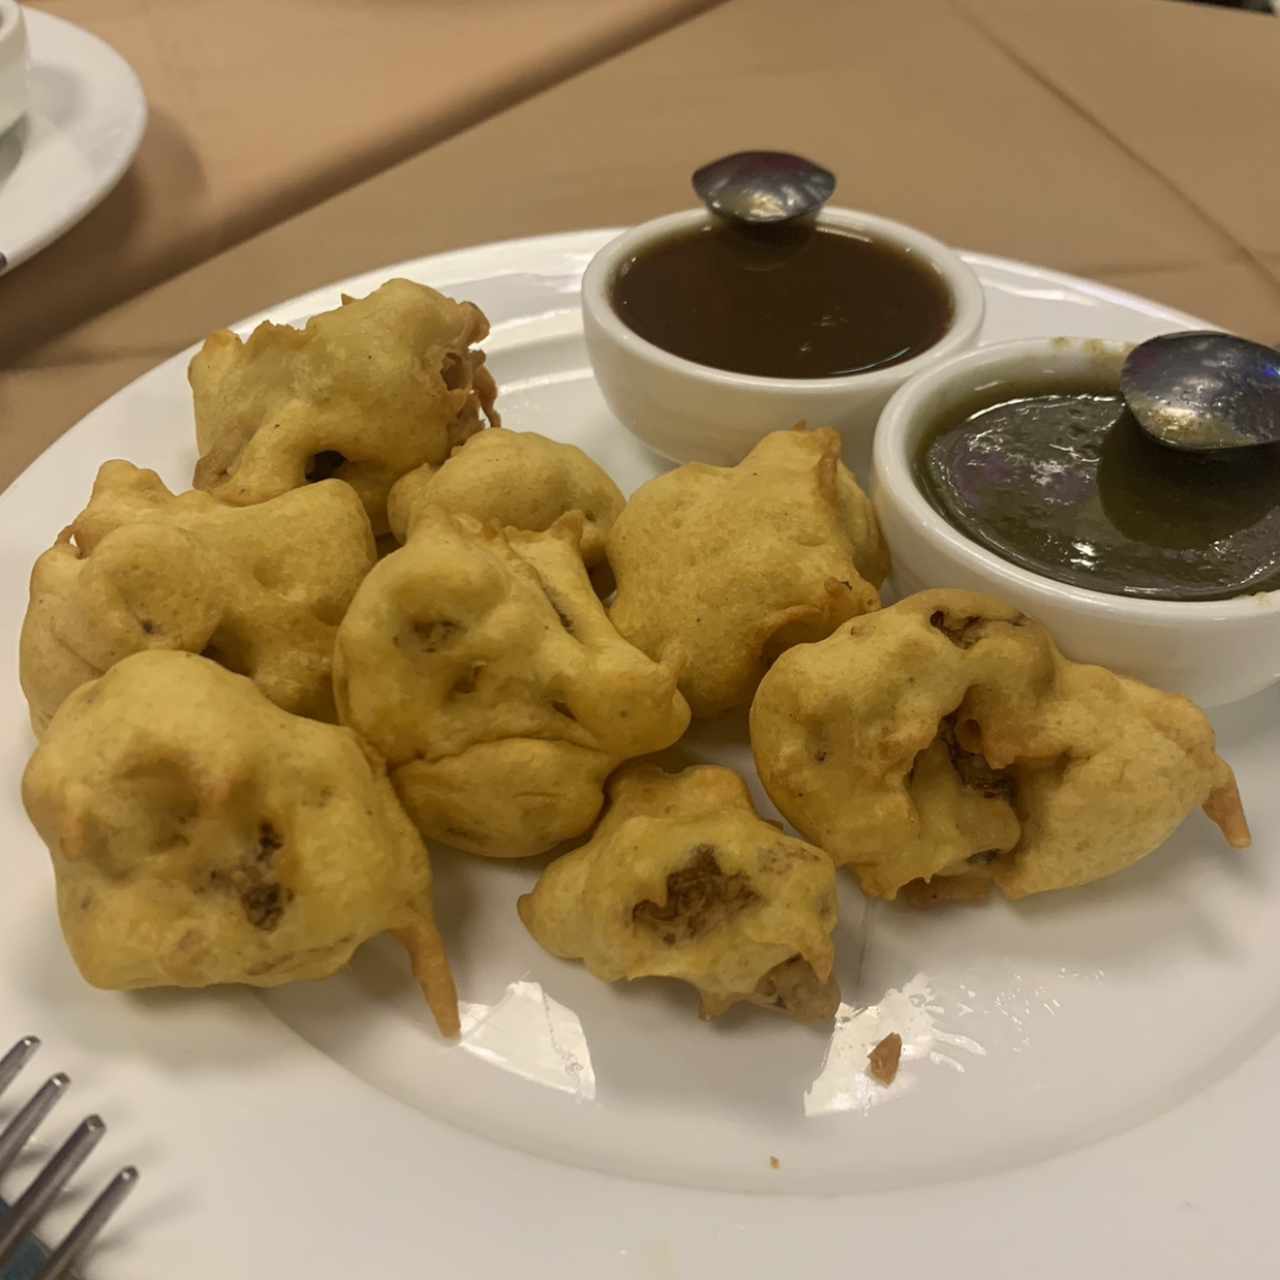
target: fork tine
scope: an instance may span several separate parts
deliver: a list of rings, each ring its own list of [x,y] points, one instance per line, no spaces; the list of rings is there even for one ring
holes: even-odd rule
[[[99,1116],[92,1115],[81,1122],[17,1200],[0,1224],[0,1266],[6,1262],[26,1234],[36,1223],[103,1136],[106,1126]]]
[[[0,1176],[4,1173],[35,1130],[64,1094],[70,1083],[69,1077],[62,1072],[50,1077],[14,1117],[0,1134]]]
[[[4,1091],[31,1058],[40,1045],[39,1038],[32,1036],[26,1036],[13,1045],[0,1060],[0,1095]]]
[[[136,1184],[139,1176],[137,1169],[130,1165],[118,1172],[82,1216],[32,1280],[60,1280],[80,1258]]]

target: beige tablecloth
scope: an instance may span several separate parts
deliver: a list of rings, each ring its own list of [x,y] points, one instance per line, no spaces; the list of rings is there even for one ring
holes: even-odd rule
[[[49,337],[412,155],[465,127],[716,2],[695,0],[429,0],[34,0],[33,6],[74,22],[111,43],[136,69],[149,99],[150,121],[137,160],[117,189],[77,229],[0,281],[0,367],[27,357]]]
[[[839,5],[818,0],[732,0],[488,120],[27,353],[21,375],[0,380],[0,481],[5,481],[97,400],[150,364],[236,318],[328,280],[407,257],[494,238],[635,221],[691,203],[687,175],[699,162],[740,147],[779,147],[809,153],[839,173],[838,200],[915,223],[954,244],[1051,265],[1139,290],[1261,339],[1280,340],[1280,169],[1267,163],[1280,113],[1280,20],[1159,0],[1077,0],[1061,5],[1013,0],[869,0]]]

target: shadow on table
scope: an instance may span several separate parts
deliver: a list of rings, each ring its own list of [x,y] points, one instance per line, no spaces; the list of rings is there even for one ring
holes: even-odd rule
[[[5,311],[6,289],[20,289],[24,280],[37,281],[28,267],[51,276],[74,272],[79,288],[51,292],[38,311],[27,310],[23,324],[0,332],[0,367],[13,367],[50,340],[93,313],[151,287],[187,266],[192,246],[176,236],[168,250],[134,264],[128,275],[128,289],[120,290],[120,278],[111,270],[125,248],[140,236],[151,234],[146,227],[148,212],[162,197],[165,222],[181,221],[184,213],[197,205],[208,188],[208,176],[187,132],[168,112],[152,106],[139,154],[146,157],[145,167],[136,160],[117,185],[85,219],[36,256],[0,279],[0,315]],[[6,175],[9,137],[0,138],[0,187]],[[197,251],[198,259],[224,246],[212,238]],[[154,175],[163,174],[163,190],[157,192]],[[13,164],[21,151],[15,146]]]

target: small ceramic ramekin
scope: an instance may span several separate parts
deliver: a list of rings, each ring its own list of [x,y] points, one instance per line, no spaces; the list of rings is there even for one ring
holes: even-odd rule
[[[712,368],[665,352],[630,329],[615,310],[612,298],[616,278],[623,265],[652,244],[709,223],[706,210],[692,210],[654,219],[621,235],[598,252],[585,273],[582,292],[585,336],[596,378],[614,416],[655,451],[674,462],[699,461],[733,466],[766,434],[806,420],[810,425],[835,427],[846,437],[845,457],[865,482],[871,461],[871,443],[877,418],[889,396],[910,378],[975,345],[984,315],[984,294],[976,275],[960,257],[940,242],[904,224],[859,211],[825,208],[818,225],[864,234],[896,247],[933,266],[950,294],[954,310],[949,328],[936,344],[912,359],[881,369],[834,378],[794,379],[754,376]]]
[[[951,526],[923,494],[916,475],[916,458],[926,434],[971,403],[977,390],[995,399],[1003,383],[1023,395],[1028,385],[1067,390],[1085,384],[1115,386],[1129,345],[1094,340],[1047,338],[1001,343],[950,360],[902,387],[885,406],[875,434],[872,492],[882,531],[892,552],[894,585],[902,595],[928,587],[955,587],[986,593],[1010,603],[1046,625],[1065,654],[1073,659],[1103,665],[1163,689],[1181,693],[1208,707],[1243,699],[1280,680],[1280,590],[1209,602],[1184,602],[1130,598],[1083,589],[1050,579],[1006,561]]]
[[[14,0],[0,0],[0,135],[12,127],[28,110],[28,45],[25,24],[21,8]]]

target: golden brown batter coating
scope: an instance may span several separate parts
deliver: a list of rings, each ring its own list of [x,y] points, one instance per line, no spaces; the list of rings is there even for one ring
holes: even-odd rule
[[[39,734],[67,695],[131,653],[163,649],[201,653],[254,680],[267,696],[288,711],[318,719],[335,720],[331,683],[332,650],[337,625],[375,556],[368,520],[352,489],[335,481],[313,485],[250,508],[231,508],[198,491],[173,496],[154,472],[113,460],[100,469],[89,505],[35,564],[20,646],[20,678]]]
[[[770,661],[793,644],[822,639],[844,621],[879,607],[878,587],[887,572],[887,557],[869,502],[840,458],[840,440],[835,431],[798,429],[771,433],[735,468],[688,464],[649,481],[633,495],[610,533],[606,551],[619,587],[609,615],[623,636],[651,656],[682,655],[684,667],[680,686],[696,717],[708,717],[748,704]]]
[[[459,303],[425,286],[395,278],[361,300],[345,299],[340,307],[311,318],[303,329],[263,322],[245,342],[228,330],[212,334],[189,366],[200,455],[193,484],[236,506],[258,503],[313,481],[335,476],[356,489],[377,535],[387,531],[386,502],[393,483],[417,466],[443,463],[452,448],[483,428],[482,413],[496,426],[495,384],[476,345],[488,335],[488,321],[473,303]]]
[[[570,512],[544,533],[488,528],[469,518],[429,507],[419,515],[406,546],[382,560],[364,582],[339,630],[335,655],[335,688],[340,716],[385,755],[400,798],[424,835],[484,856],[513,857],[541,853],[588,830],[602,805],[604,779],[623,759],[663,749],[683,735],[690,713],[676,689],[677,669],[652,661],[617,635],[592,589],[580,553],[582,515]]]
[[[778,661],[761,685],[751,711],[751,741],[761,779],[776,805],[804,836],[856,871],[866,893],[890,899],[906,886],[911,897],[926,901],[979,896],[992,880],[1011,898],[1088,883],[1123,869],[1160,846],[1193,809],[1202,805],[1233,847],[1247,847],[1249,835],[1231,769],[1215,754],[1213,728],[1191,701],[1062,657],[1044,627],[994,599],[959,591],[933,589],[845,625],[823,643],[794,649]]]
[[[756,814],[743,780],[730,769],[699,765],[671,775],[650,764],[624,766],[609,782],[609,808],[587,844],[553,862],[519,904],[519,915],[539,943],[558,957],[582,960],[591,973],[606,981],[661,976],[685,980],[700,991],[702,1016],[709,1019],[744,1001],[785,1012],[803,1022],[830,1019],[840,1000],[832,974],[836,902],[833,865],[822,851],[788,836]]]
[[[263,987],[327,976],[345,965],[356,948],[375,934],[391,931],[403,945],[443,1034],[458,1034],[454,986],[432,911],[430,868],[425,847],[397,801],[380,760],[349,730],[291,716],[267,700],[251,682],[186,652],[153,651],[128,657],[65,700],[29,765],[22,784],[26,811],[52,854],[62,931],[85,979],[109,989],[242,983]]]
[[[562,515],[575,510],[583,512],[582,555],[589,568],[604,560],[605,540],[626,499],[605,471],[578,447],[555,441],[535,433],[496,429],[478,433],[465,444],[454,449],[448,460],[437,468],[428,464],[404,476],[393,488],[388,503],[390,526],[402,543],[407,538],[419,511],[430,504],[487,524],[544,532]]]

